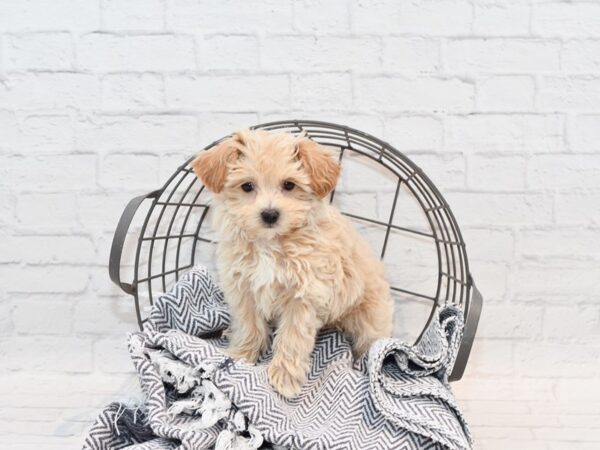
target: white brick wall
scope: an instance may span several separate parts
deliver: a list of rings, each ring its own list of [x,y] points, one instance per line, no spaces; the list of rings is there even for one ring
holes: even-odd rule
[[[597,449],[600,445],[600,40],[600,3],[590,0],[306,0],[258,2],[198,0],[5,0],[0,3],[0,427],[0,447],[16,449],[77,447],[97,408],[110,400],[136,394],[124,345],[124,333],[135,326],[131,301],[109,283],[106,267],[111,235],[127,198],[159,186],[187,155],[236,127],[276,119],[302,117],[342,122],[382,137],[415,159],[439,186],[454,209],[468,245],[473,273],[487,302],[466,378],[453,386],[473,428],[479,449]],[[379,199],[369,183],[358,198]]]

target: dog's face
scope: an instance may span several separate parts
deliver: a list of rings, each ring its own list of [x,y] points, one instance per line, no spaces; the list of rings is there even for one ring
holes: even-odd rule
[[[249,239],[271,238],[287,234],[305,225],[316,201],[324,197],[335,187],[339,174],[339,165],[327,149],[305,137],[273,132],[242,130],[210,150],[201,152],[193,163],[194,171],[207,188],[217,194],[217,201],[222,202],[235,226],[244,231]]]

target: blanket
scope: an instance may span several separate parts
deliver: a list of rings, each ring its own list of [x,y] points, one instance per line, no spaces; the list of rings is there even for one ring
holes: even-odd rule
[[[84,450],[125,449],[208,449],[223,450],[268,448],[281,449],[376,450],[397,448],[408,449],[471,449],[470,432],[449,388],[447,377],[459,345],[463,326],[463,312],[455,307],[440,308],[415,346],[391,338],[377,341],[360,361],[353,360],[350,343],[344,335],[334,330],[322,331],[316,340],[307,381],[298,398],[287,400],[273,390],[268,381],[266,369],[272,355],[267,351],[255,365],[230,359],[225,353],[229,316],[223,294],[205,267],[196,267],[181,277],[170,291],[156,300],[143,331],[128,335],[128,348],[145,396],[144,404],[133,406],[114,402],[102,410],[85,439]]]

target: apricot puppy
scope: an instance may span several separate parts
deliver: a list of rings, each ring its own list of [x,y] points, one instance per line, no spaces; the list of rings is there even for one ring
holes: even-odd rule
[[[270,329],[274,325],[273,357],[268,370],[269,382],[283,396],[291,398],[300,392],[310,365],[310,357],[318,331],[325,327],[338,327],[351,338],[355,355],[361,356],[375,339],[392,335],[393,305],[382,265],[346,218],[324,198],[335,187],[340,171],[339,164],[326,148],[303,136],[263,131],[241,130],[209,150],[201,152],[193,163],[194,171],[207,188],[214,193],[214,226],[219,238],[217,253],[220,283],[230,307],[231,318],[229,355],[254,363],[268,345]]]

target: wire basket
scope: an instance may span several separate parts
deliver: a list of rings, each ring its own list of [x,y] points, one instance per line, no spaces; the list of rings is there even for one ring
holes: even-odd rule
[[[343,175],[329,198],[355,225],[384,262],[397,308],[404,323],[395,328],[402,330],[417,326],[416,341],[439,307],[452,304],[462,308],[465,315],[465,330],[450,380],[460,379],[466,366],[481,310],[482,300],[470,274],[465,244],[451,209],[436,187],[420,168],[392,146],[368,134],[348,127],[325,122],[306,120],[268,122],[251,128],[293,133],[304,132],[311,139],[337,152]],[[192,157],[175,171],[162,188],[132,199],[124,210],[113,238],[109,266],[110,277],[123,291],[133,296],[138,325],[142,327],[153,300],[176,282],[181,274],[198,263],[214,268],[215,237],[209,223],[211,195],[197,178],[191,167]],[[129,266],[132,279],[130,283],[121,281],[121,273],[126,266],[121,259],[127,236],[133,239],[135,258]],[[130,230],[131,223],[143,203],[148,209],[138,229]],[[212,149],[221,139],[204,148]]]

